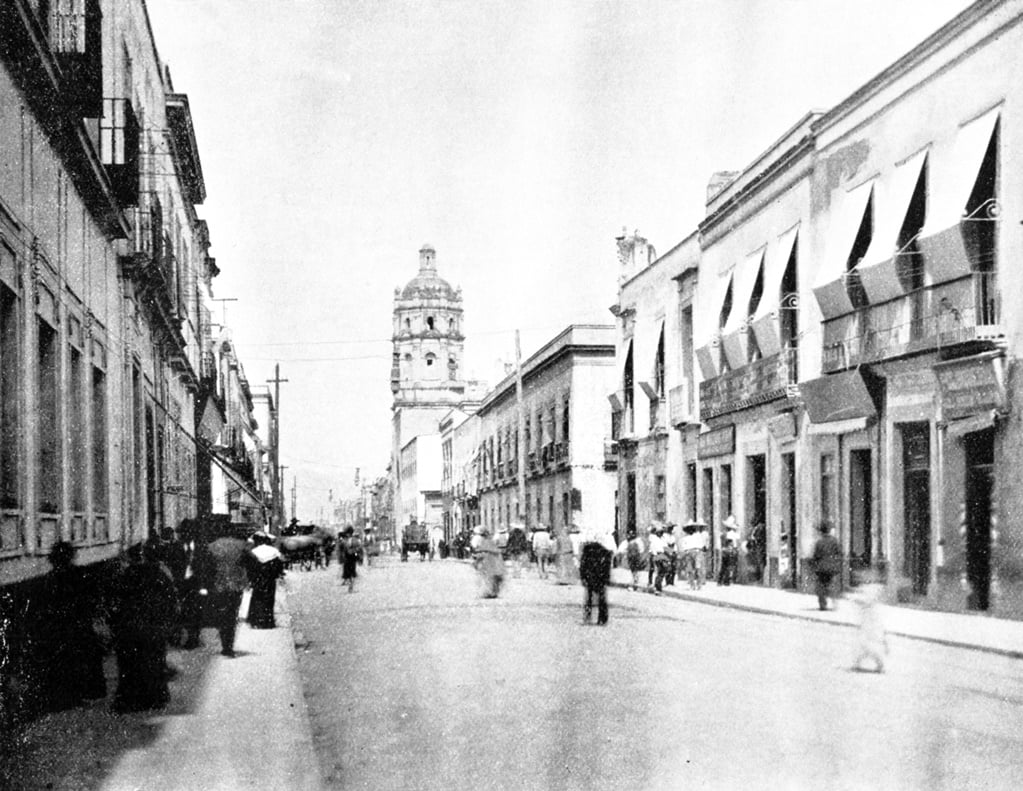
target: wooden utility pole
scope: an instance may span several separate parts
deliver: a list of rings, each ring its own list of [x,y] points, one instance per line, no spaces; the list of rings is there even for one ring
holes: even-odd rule
[[[291,509],[292,519],[297,520],[297,476],[293,476],[293,483],[291,495]]]
[[[279,518],[282,531],[285,526],[283,501],[284,503],[284,470],[288,468],[285,464],[278,467],[278,477],[279,487],[275,494],[275,511],[279,511]]]
[[[278,362],[275,366],[275,377],[266,381],[274,384],[274,398],[271,413],[271,486],[273,493],[273,507],[271,525],[272,532],[279,535],[284,523],[284,516],[283,501],[278,495],[283,489],[283,483],[278,476],[280,456],[280,433],[279,429],[280,417],[280,384],[290,380],[280,378],[280,366]]]
[[[523,391],[521,361],[520,334],[516,328],[515,337],[516,389],[517,421],[518,425],[516,453],[517,457],[518,511],[525,524],[525,528],[528,536],[530,524],[530,515],[525,505],[525,472],[526,461],[525,438],[525,408],[523,400]]]

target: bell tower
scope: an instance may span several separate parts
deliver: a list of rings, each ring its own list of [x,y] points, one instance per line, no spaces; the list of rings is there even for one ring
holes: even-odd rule
[[[414,407],[448,407],[456,405],[463,399],[465,388],[463,373],[464,336],[462,332],[463,311],[461,289],[453,287],[437,274],[436,251],[429,243],[419,249],[419,269],[417,275],[402,288],[396,288],[394,294],[391,385],[394,409]]]

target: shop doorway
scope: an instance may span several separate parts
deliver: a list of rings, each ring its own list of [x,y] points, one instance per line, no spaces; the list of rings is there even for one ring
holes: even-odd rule
[[[795,452],[781,454],[782,476],[782,495],[779,573],[782,586],[798,589],[799,585],[798,566],[798,538],[797,519]]]
[[[970,589],[967,605],[970,610],[985,610],[989,609],[991,537],[990,530],[994,451],[994,429],[966,434],[964,438],[966,457],[966,546],[967,578]]]
[[[717,572],[719,544],[715,522],[714,472],[712,467],[703,468],[702,483],[702,520],[707,526],[710,538],[708,578],[714,578]]]
[[[929,426],[926,422],[901,425],[903,452],[903,476],[904,522],[905,527],[903,572],[910,580],[913,594],[926,596],[930,579],[931,564],[930,474]]]
[[[766,460],[764,455],[747,456],[747,502],[751,505],[747,515],[748,521],[747,544],[747,558],[749,581],[763,583],[766,561],[766,523],[767,501]]]
[[[870,449],[857,449],[850,452],[850,544],[849,548],[850,570],[862,569],[870,566],[872,557],[872,458]]]

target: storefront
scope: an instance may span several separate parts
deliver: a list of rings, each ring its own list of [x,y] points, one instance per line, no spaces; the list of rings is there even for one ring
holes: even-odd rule
[[[1004,358],[999,351],[935,364],[934,368],[940,401],[943,436],[943,468],[942,493],[945,518],[942,522],[939,542],[938,605],[944,609],[987,611],[995,607],[994,597],[999,588],[1000,546],[998,524],[998,501],[996,483],[996,464],[999,429],[1007,413]]]

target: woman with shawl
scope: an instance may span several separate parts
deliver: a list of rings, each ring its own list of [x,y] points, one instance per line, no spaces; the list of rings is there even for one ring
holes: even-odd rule
[[[259,532],[253,535],[255,545],[250,551],[252,558],[250,569],[251,595],[248,612],[248,623],[252,628],[263,629],[276,628],[274,613],[277,580],[283,577],[284,573],[283,559],[281,554],[272,544],[272,537],[265,533]]]

